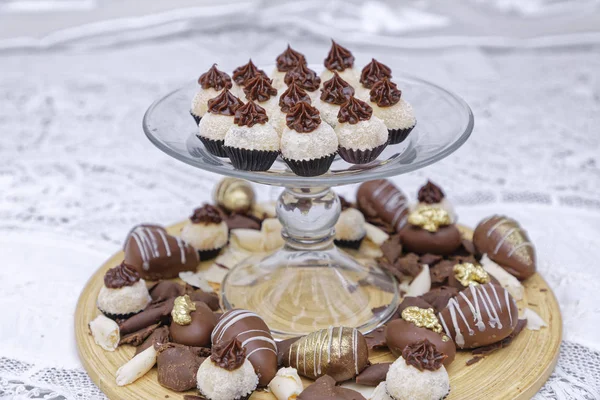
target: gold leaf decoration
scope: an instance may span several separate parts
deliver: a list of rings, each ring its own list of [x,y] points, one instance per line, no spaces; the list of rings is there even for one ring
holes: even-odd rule
[[[483,284],[490,282],[490,276],[479,264],[466,263],[457,264],[453,267],[453,271],[457,280],[464,286]]]
[[[174,322],[180,325],[187,325],[191,323],[191,312],[196,310],[195,304],[188,295],[183,295],[185,296],[180,296],[175,299],[173,309],[171,313]]]
[[[415,306],[411,306],[404,309],[401,314],[402,318],[406,321],[412,323],[418,327],[423,327],[431,330],[437,333],[442,333],[442,326],[441,326],[433,308],[424,309]]]
[[[450,225],[452,221],[448,212],[442,208],[428,205],[426,206],[420,206],[409,214],[408,221],[411,225],[420,227],[430,232],[435,232],[442,226]]]

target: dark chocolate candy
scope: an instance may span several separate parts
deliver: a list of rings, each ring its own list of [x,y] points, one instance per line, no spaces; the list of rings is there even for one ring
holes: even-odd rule
[[[438,312],[442,311],[446,306],[451,298],[458,295],[458,289],[448,286],[441,286],[433,289],[421,296],[421,298],[431,305],[434,309]]]
[[[336,382],[331,376],[326,375],[319,378],[312,384],[302,391],[300,395],[296,398],[299,400],[366,400],[361,394],[353,390],[337,386],[335,386]]]
[[[420,254],[424,254],[428,253],[440,255],[449,255],[456,251],[461,246],[462,240],[460,232],[455,225],[441,226],[434,233],[419,227],[408,224],[400,230],[400,240],[405,251]]]
[[[378,364],[374,364],[369,366],[362,372],[356,377],[356,383],[361,385],[370,386],[376,386],[383,381],[385,381],[387,372],[388,372],[389,368],[392,363],[380,363]]]
[[[398,234],[388,237],[390,238],[381,245],[381,250],[385,259],[389,262],[393,264],[402,254],[402,247],[400,243],[400,238]]]
[[[137,331],[121,336],[119,343],[119,347],[120,346],[125,344],[135,346],[139,346],[160,326],[160,323],[152,325]]]
[[[119,323],[119,326],[121,335],[125,335],[129,333],[135,332],[157,323],[169,324],[171,319],[171,312],[173,308],[174,298],[171,298],[161,302],[154,302],[149,305],[141,312]]]
[[[170,342],[169,333],[169,328],[166,326],[161,326],[153,331],[151,335],[147,337],[145,341],[140,345],[136,349],[136,355],[142,352],[151,346],[155,346],[155,350],[159,346],[166,343]]]
[[[196,377],[198,369],[205,358],[200,356],[201,350],[195,348],[173,343],[168,343],[160,346],[157,352],[157,372],[159,384],[165,387],[178,392],[189,390],[196,387]]]
[[[170,325],[170,331],[173,342],[189,346],[204,347],[209,347],[211,344],[211,335],[214,328],[217,323],[217,319],[211,309],[203,302],[195,301],[196,310],[190,313],[191,323],[187,325],[181,325],[173,320]]]
[[[229,230],[236,229],[249,229],[260,230],[261,224],[259,220],[255,217],[250,215],[246,215],[237,213],[233,213],[226,217],[225,221],[228,226]]]
[[[368,220],[379,219],[390,226],[396,231],[399,231],[406,223],[409,211],[407,198],[400,190],[389,181],[384,179],[380,179],[366,182],[360,185],[357,192],[357,206],[363,213]]]
[[[536,271],[536,258],[535,249],[527,234],[516,221],[504,216],[495,215],[481,221],[475,229],[473,237],[473,243],[476,249],[481,253],[485,253],[493,261],[497,263],[507,271],[519,279],[523,280],[533,275]]]

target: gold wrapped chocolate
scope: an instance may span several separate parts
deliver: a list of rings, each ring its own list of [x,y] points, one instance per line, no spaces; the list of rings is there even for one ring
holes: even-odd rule
[[[289,350],[284,356],[283,362],[286,367],[296,368],[299,374],[312,379],[316,379],[327,374],[339,382],[345,381],[356,377],[368,364],[368,348],[364,337],[356,328],[330,327],[312,333],[299,339],[290,346]]]
[[[471,263],[464,263],[460,264],[456,264],[453,268],[453,271],[455,275],[456,280],[460,282],[464,286],[468,286],[471,284],[477,285],[480,284],[484,284],[490,282],[490,276],[480,265],[476,265]]]
[[[441,326],[433,308],[426,309],[413,306],[409,306],[402,311],[401,315],[402,319],[413,324],[418,327],[423,327],[431,330],[437,333],[442,333],[442,326]]]
[[[189,325],[192,320],[191,316],[191,312],[196,310],[196,306],[194,302],[190,298],[187,294],[183,296],[180,296],[175,299],[173,309],[171,313],[174,322],[180,325]]]
[[[431,232],[436,232],[439,227],[450,225],[452,222],[450,215],[445,209],[433,206],[420,206],[410,213],[408,217],[408,221],[411,225],[420,227]]]
[[[244,180],[235,178],[224,178],[216,185],[213,195],[213,199],[216,204],[224,208],[230,212],[246,212],[251,209],[255,202],[255,193],[250,183]]]

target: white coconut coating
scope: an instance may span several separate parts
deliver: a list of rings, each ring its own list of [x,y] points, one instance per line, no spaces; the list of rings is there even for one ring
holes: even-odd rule
[[[185,242],[189,244],[197,250],[201,251],[219,249],[225,246],[228,241],[228,229],[227,224],[223,221],[217,224],[215,223],[193,223],[189,221],[181,230],[181,239]]]
[[[347,240],[351,241],[360,240],[364,238],[366,234],[365,219],[362,213],[358,210],[354,208],[347,208],[346,210],[342,211],[338,220],[335,226],[335,239],[340,240]]]
[[[284,81],[285,76],[287,72],[282,72],[277,69],[277,67],[275,67],[271,74],[269,76],[272,80],[272,86],[278,90],[278,92],[284,90],[287,86]]]
[[[377,386],[369,399],[370,400],[393,400],[387,393],[386,384],[385,380],[384,382],[380,382],[378,386]]]
[[[230,127],[234,125],[234,117],[232,116],[218,114],[206,113],[200,121],[199,126],[199,135],[212,140],[224,140],[225,137]]]
[[[220,92],[217,91],[213,88],[204,89],[200,88],[200,89],[194,97],[192,101],[191,108],[191,113],[197,116],[202,117],[207,113],[208,107],[208,101],[213,98],[218,96]]]
[[[383,120],[388,129],[406,129],[412,127],[416,124],[416,119],[411,105],[403,99],[400,99],[400,101],[394,105],[389,107],[379,107],[376,103],[369,102],[373,109],[373,114]]]
[[[197,373],[197,386],[201,393],[210,400],[233,400],[242,398],[254,391],[258,384],[258,378],[251,363],[246,359],[240,368],[230,371],[218,366],[208,357],[200,366]]]
[[[282,134],[281,141],[281,151],[284,158],[295,160],[309,160],[321,158],[332,154],[336,152],[338,148],[338,140],[335,132],[331,126],[325,123],[321,123],[314,131],[306,133],[300,133],[293,130],[286,126]]]
[[[358,150],[363,150],[372,149],[387,143],[389,134],[388,129],[382,120],[372,115],[371,119],[364,121],[360,121],[356,124],[342,123],[338,123],[335,129],[338,139],[340,147]]]
[[[256,124],[250,127],[234,125],[230,127],[225,137],[224,145],[226,146],[251,150],[275,151],[279,151],[280,138],[277,132],[271,124],[266,123],[264,124]]]
[[[354,68],[347,68],[342,71],[336,71],[341,78],[355,88],[360,85],[359,80],[359,72]],[[330,79],[334,76],[332,71],[326,68],[325,68],[320,76],[322,83]]]
[[[231,89],[229,89],[231,93],[240,99],[245,99],[245,94],[243,90],[243,87],[234,82]]]
[[[105,286],[101,287],[97,300],[97,305],[100,310],[108,314],[123,315],[140,312],[150,303],[151,299],[144,280],[142,279],[130,286],[125,286],[121,288],[108,288]]]
[[[268,123],[275,129],[280,138],[286,125],[286,114],[278,107],[277,107],[267,111],[269,119]]]
[[[321,116],[321,119],[334,128],[335,128],[338,123],[337,115],[338,115],[340,109],[339,105],[328,103],[323,101],[318,97],[313,104],[319,111]]]
[[[386,376],[386,386],[388,395],[395,400],[411,400],[415,399],[424,400],[439,400],[446,396],[450,389],[449,375],[443,365],[437,371],[431,371],[427,370],[421,371],[414,367],[406,364],[404,358],[400,357],[391,365]]]
[[[354,87],[355,91],[355,92],[354,96],[359,99],[365,101],[370,101],[370,89],[369,89],[365,87],[361,84],[358,84],[360,85]]]

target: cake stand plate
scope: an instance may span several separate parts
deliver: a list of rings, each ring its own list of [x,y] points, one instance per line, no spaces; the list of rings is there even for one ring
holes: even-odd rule
[[[524,300],[518,302],[519,310],[528,307],[540,315],[549,326],[538,331],[530,331],[526,329],[515,339],[509,347],[499,350],[470,366],[466,366],[465,362],[473,357],[469,352],[457,352],[456,359],[448,369],[452,389],[446,400],[466,399],[507,400],[516,399],[521,400],[530,399],[544,384],[553,370],[558,358],[562,329],[562,320],[558,304],[552,291],[540,274],[536,274],[524,282],[525,290]],[[177,393],[163,387],[157,382],[156,367],[133,384],[123,387],[116,386],[115,375],[118,368],[129,360],[135,352],[135,347],[123,346],[112,352],[108,352],[96,345],[88,329],[88,323],[99,314],[96,305],[96,298],[103,284],[103,277],[106,271],[122,262],[124,254],[120,251],[107,260],[89,280],[79,298],[75,315],[75,335],[79,356],[86,370],[96,385],[111,399],[127,400],[150,399],[181,399],[185,393]],[[373,351],[370,358],[371,363],[394,362],[394,357],[387,351]],[[274,396],[266,392],[254,392],[250,400],[276,400]],[[184,222],[168,228],[169,234],[178,235]],[[466,238],[472,236],[472,231],[462,228]],[[313,381],[303,380],[306,387]]]

